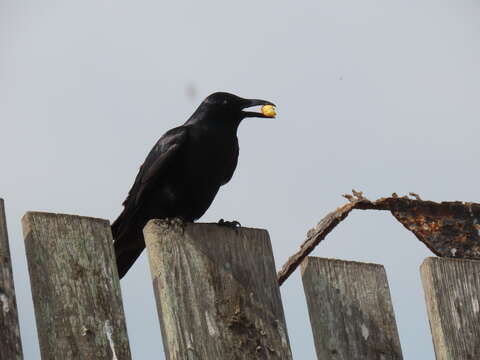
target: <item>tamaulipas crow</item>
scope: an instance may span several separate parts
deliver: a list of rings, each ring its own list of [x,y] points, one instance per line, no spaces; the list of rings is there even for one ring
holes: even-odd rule
[[[238,126],[244,118],[256,117],[261,118],[275,117],[274,104],[268,101],[253,99],[244,99],[229,93],[217,92],[207,97],[188,120],[183,125],[167,131],[157,142],[146,158],[124,203],[123,211],[112,225],[115,252],[119,276],[123,277],[139,256],[145,247],[142,229],[150,219],[179,218],[187,222],[192,222],[202,216],[210,206],[220,187],[231,179],[237,164],[239,149],[237,134]],[[258,105],[267,105],[268,111],[256,112],[243,110]]]

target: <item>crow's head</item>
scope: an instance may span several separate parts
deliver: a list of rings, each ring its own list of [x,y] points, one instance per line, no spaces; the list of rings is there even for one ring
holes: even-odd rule
[[[217,92],[208,96],[203,102],[200,107],[207,111],[210,114],[214,114],[223,117],[230,117],[239,120],[249,117],[270,118],[275,117],[274,104],[268,101],[256,99],[245,99],[229,93],[223,92]],[[263,106],[262,111],[261,112],[247,111],[243,110],[255,106]]]

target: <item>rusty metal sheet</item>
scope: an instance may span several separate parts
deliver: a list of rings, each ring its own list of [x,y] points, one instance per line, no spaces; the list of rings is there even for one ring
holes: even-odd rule
[[[292,256],[288,260],[278,273],[277,276],[280,286],[288,277],[325,237],[331,231],[354,209],[369,210],[389,210],[393,216],[409,230],[435,254],[442,257],[449,257],[475,259],[480,259],[480,204],[464,202],[442,202],[424,201],[416,194],[410,193],[413,199],[405,196],[400,198],[395,194],[389,197],[371,201],[364,197],[361,192],[353,191],[353,195],[343,195],[350,201],[326,216],[312,229],[307,234],[307,238],[302,244],[299,250]]]

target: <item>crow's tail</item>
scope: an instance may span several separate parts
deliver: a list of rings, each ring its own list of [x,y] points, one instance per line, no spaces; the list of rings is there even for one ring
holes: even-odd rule
[[[114,248],[118,272],[120,279],[125,275],[140,255],[145,247],[145,244],[142,231],[142,227],[137,225],[135,221],[125,222],[125,213],[122,213],[117,220],[113,223],[111,227],[114,240]]]
[[[140,255],[145,247],[143,241],[143,237],[140,242],[139,239],[135,238],[130,239],[126,239],[116,240],[114,243],[115,254],[116,258],[118,273],[120,279],[125,275]],[[138,245],[135,247],[131,246],[133,245]]]

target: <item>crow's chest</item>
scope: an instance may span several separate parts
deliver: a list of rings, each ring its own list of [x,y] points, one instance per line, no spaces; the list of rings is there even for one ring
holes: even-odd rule
[[[239,151],[238,140],[236,135],[213,134],[199,134],[191,143],[188,147],[188,158],[186,162],[191,177],[198,181],[218,183],[219,187],[230,180],[235,170],[237,164]]]

